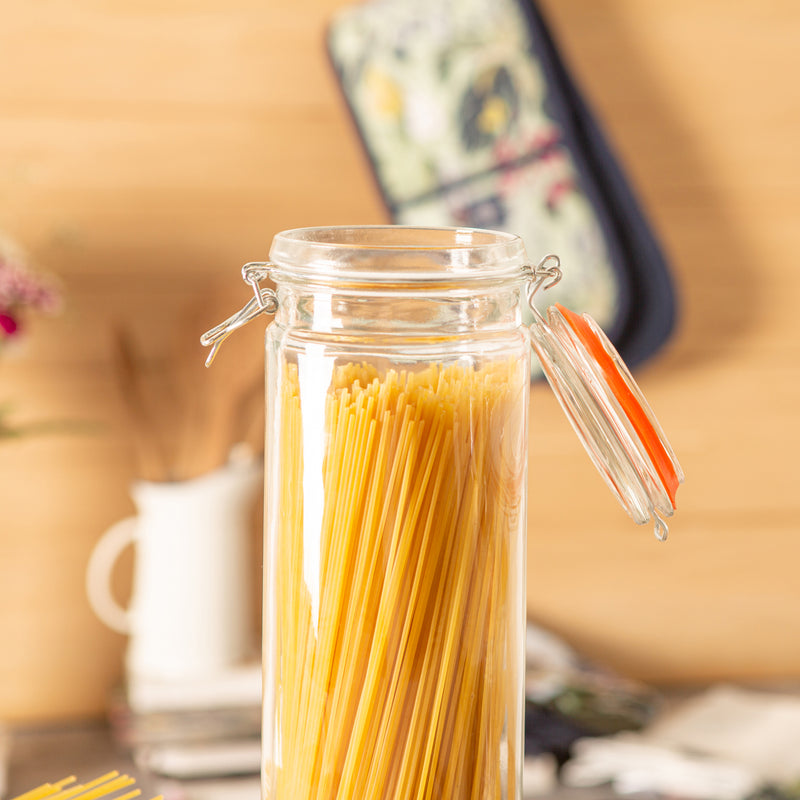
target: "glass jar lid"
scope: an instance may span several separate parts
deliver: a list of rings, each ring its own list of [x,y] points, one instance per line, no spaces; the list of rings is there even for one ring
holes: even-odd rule
[[[537,268],[540,277],[529,293],[529,301],[534,313],[534,321],[530,328],[533,346],[550,386],[593,462],[613,493],[634,521],[641,525],[653,519],[656,537],[661,540],[666,538],[668,529],[663,517],[670,517],[675,511],[677,488],[684,479],[683,471],[656,418],[627,367],[605,334],[589,315],[579,315],[557,304],[548,308],[544,317],[534,306],[532,297],[545,280],[545,289],[561,277],[556,256],[547,256]]]
[[[462,287],[467,291],[478,284],[521,280],[525,275],[528,263],[522,239],[515,234],[471,228],[388,225],[365,225],[300,228],[284,231],[274,237],[270,250],[270,271],[275,280],[293,280],[308,283],[333,282],[337,285],[359,284],[365,287],[411,285],[421,288],[423,284],[444,284]]]

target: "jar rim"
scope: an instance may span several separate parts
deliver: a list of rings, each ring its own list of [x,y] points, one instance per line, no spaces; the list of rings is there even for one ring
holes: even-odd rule
[[[431,283],[492,280],[519,280],[525,276],[528,262],[523,241],[520,236],[510,233],[477,228],[388,225],[359,225],[295,228],[275,234],[270,251],[270,271],[276,279],[356,280],[360,283]]]

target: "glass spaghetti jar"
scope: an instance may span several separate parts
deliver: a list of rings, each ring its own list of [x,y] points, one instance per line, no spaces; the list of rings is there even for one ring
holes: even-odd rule
[[[297,229],[276,235],[268,263],[245,264],[243,275],[255,295],[239,313],[203,337],[216,350],[229,333],[263,311],[274,315],[266,335],[267,436],[266,449],[263,670],[264,671],[262,800],[520,798],[523,757],[527,430],[531,344],[538,350],[546,374],[603,475],[637,521],[672,513],[675,487],[666,488],[640,440],[645,477],[633,475],[642,466],[620,456],[618,423],[635,433],[637,422],[615,420],[604,430],[581,420],[598,415],[592,387],[581,386],[579,359],[595,362],[591,343],[572,334],[566,309],[551,309],[562,321],[539,316],[531,329],[522,322],[522,306],[561,275],[554,256],[531,268],[519,237],[485,230],[382,227]],[[626,370],[619,368],[625,383],[640,397]],[[650,443],[664,438],[654,427]],[[656,425],[645,404],[638,407]]]

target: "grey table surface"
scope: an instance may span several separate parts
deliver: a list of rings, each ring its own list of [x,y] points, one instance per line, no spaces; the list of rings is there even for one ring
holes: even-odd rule
[[[137,769],[130,756],[122,746],[114,740],[107,724],[101,720],[80,720],[56,725],[12,729],[11,734],[11,748],[8,769],[8,784],[6,797],[12,798],[40,785],[74,775],[82,783],[114,770],[134,777],[144,797],[154,796],[158,790],[153,784],[152,779]],[[570,790],[562,787],[553,794],[538,797],[537,800],[614,800],[616,796],[610,788],[603,787],[593,790]],[[626,800],[651,800],[640,796],[631,796]]]
[[[81,720],[49,726],[15,728],[11,731],[8,770],[8,797],[14,797],[46,782],[53,782],[74,774],[79,781],[84,782],[114,770],[130,775],[137,779],[137,784],[146,792],[148,788],[147,778],[139,773],[127,752],[114,742],[106,723],[96,720]]]

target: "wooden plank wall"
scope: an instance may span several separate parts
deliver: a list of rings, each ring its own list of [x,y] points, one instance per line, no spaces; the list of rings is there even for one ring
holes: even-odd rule
[[[344,0],[195,0],[167,5],[149,0],[46,0],[34,3],[3,3],[0,23],[0,225],[62,282],[66,303],[60,316],[35,321],[24,347],[0,358],[0,399],[16,402],[21,418],[55,418],[79,423],[59,434],[0,444],[0,719],[31,720],[101,712],[121,668],[124,639],[104,628],[87,607],[82,581],[89,552],[105,527],[131,511],[127,488],[137,473],[136,444],[115,375],[115,330],[128,330],[150,363],[181,375],[181,397],[209,398],[200,408],[199,459],[216,460],[231,381],[257,381],[260,333],[244,338],[235,367],[214,378],[189,365],[202,358],[195,335],[228,314],[242,296],[238,265],[264,256],[275,231],[301,225],[383,221],[384,210],[324,55],[322,37],[327,18]],[[532,615],[593,657],[640,679],[669,683],[796,676],[800,673],[800,601],[797,474],[800,325],[796,311],[799,290],[800,100],[798,93],[800,4],[786,0],[548,0],[542,2],[566,55],[626,164],[671,257],[683,302],[680,328],[668,348],[636,374],[683,461],[688,478],[667,545],[629,523],[591,467],[545,386],[536,388],[532,402],[528,605]],[[184,413],[168,423],[188,425]]]

